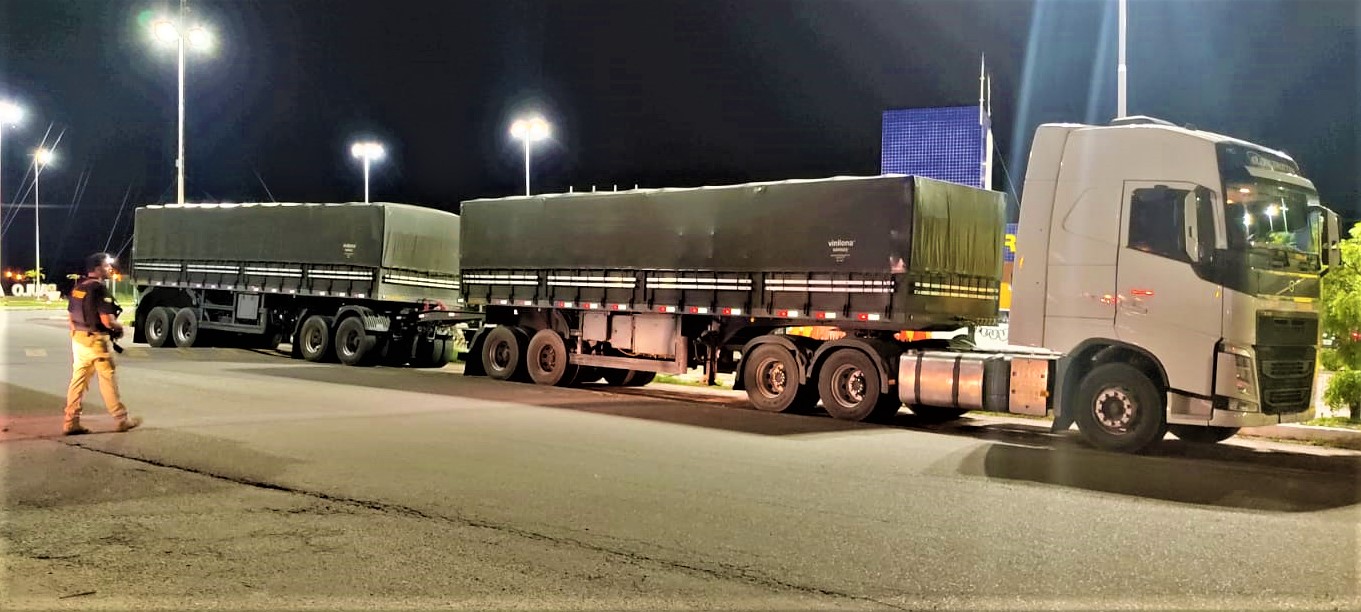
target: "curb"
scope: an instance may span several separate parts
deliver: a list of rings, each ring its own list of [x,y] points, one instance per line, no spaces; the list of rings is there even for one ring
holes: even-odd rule
[[[1244,429],[1237,436],[1244,437],[1263,438],[1325,443],[1331,446],[1355,450],[1361,450],[1361,430],[1288,424]]]

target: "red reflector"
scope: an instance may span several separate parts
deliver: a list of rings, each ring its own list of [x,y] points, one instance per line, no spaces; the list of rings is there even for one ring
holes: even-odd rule
[[[667,312],[667,307],[663,306],[657,307],[657,311],[663,313]]]
[[[688,311],[692,314],[698,314],[699,312],[699,308],[697,307],[690,307]]]
[[[1154,295],[1154,291],[1147,289],[1133,289],[1131,293],[1135,296],[1141,296],[1150,297]]]
[[[869,317],[870,316],[866,313],[862,313],[857,315],[857,319],[861,321],[868,321]]]
[[[732,309],[730,308],[726,308],[722,309],[722,314],[725,315],[731,315],[732,313]]]
[[[787,317],[788,315],[788,310],[781,310],[777,312],[777,315],[781,317]]]

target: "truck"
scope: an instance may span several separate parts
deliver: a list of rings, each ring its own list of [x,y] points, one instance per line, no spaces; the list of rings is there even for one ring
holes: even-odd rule
[[[1131,117],[1105,125],[1045,124],[1035,132],[1021,202],[1007,346],[987,349],[940,341],[903,341],[901,331],[939,332],[997,324],[1005,207],[999,193],[911,176],[846,177],[695,188],[556,194],[466,201],[461,208],[462,292],[469,305],[480,307],[486,319],[472,340],[465,374],[556,386],[596,380],[625,385],[702,366],[712,383],[716,373],[730,373],[756,409],[779,412],[823,409],[836,419],[883,420],[906,406],[922,418],[943,421],[981,410],[1052,417],[1055,432],[1077,427],[1082,437],[1097,448],[1138,453],[1169,432],[1192,442],[1222,442],[1242,428],[1309,420],[1319,341],[1319,280],[1338,259],[1338,221],[1288,154],[1247,142],[1146,117]],[[823,340],[786,332],[807,326],[834,327],[843,332]]]
[[[446,365],[454,356],[460,338],[458,326],[477,317],[459,310],[459,216],[419,206],[385,203],[244,203],[218,204],[151,205],[136,209],[131,274],[137,292],[133,340],[155,347],[189,347],[226,344],[276,349],[284,342],[292,343],[292,356],[316,362],[337,360],[348,365],[386,364],[436,368]]]

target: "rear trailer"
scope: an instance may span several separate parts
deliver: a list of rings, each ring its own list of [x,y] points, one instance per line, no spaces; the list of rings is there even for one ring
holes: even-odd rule
[[[460,306],[458,254],[459,220],[457,215],[421,207],[388,203],[346,204],[211,204],[146,206],[135,212],[132,275],[138,290],[135,339],[156,346],[200,346],[210,343],[245,344],[269,348],[291,341],[294,355],[317,361],[338,359],[348,364],[365,365],[382,361],[427,366],[444,365],[455,350],[454,325],[472,316],[452,310]]]

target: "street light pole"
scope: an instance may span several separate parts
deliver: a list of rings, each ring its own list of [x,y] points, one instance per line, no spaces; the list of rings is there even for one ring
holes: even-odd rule
[[[178,52],[178,85],[177,89],[178,109],[178,146],[176,166],[177,170],[177,203],[183,205],[185,201],[185,192],[184,173],[185,169],[184,138],[185,110],[184,86],[185,80],[185,43],[183,35],[178,35],[176,39]],[[180,24],[183,24],[185,8],[185,0],[181,0],[180,7]]]
[[[180,0],[180,9],[178,18],[174,20],[162,18],[152,23],[152,34],[162,44],[175,44],[177,52],[177,154],[176,159],[177,203],[185,204],[185,173],[186,169],[185,150],[185,101],[186,45],[200,51],[206,51],[211,47],[213,42],[211,34],[201,26],[186,27],[186,0]]]
[[[364,189],[364,203],[370,203],[370,171],[372,162],[381,159],[385,156],[385,150],[382,144],[376,142],[368,141],[366,142],[358,142],[352,145],[351,150],[352,156],[361,160],[363,167]]]
[[[510,130],[511,136],[524,141],[525,153],[525,196],[531,196],[530,179],[530,169],[532,142],[548,138],[550,134],[550,126],[543,118],[535,116],[527,119],[520,119],[513,122]]]
[[[1127,0],[1118,0],[1118,41],[1119,46],[1117,94],[1117,118],[1127,117],[1127,77],[1126,50]]]
[[[34,219],[35,237],[35,261],[34,265],[35,277],[35,295],[42,293],[40,247],[40,212],[41,208],[39,196],[39,179],[42,171],[54,156],[50,149],[40,148],[34,153],[34,205],[35,215]]]

